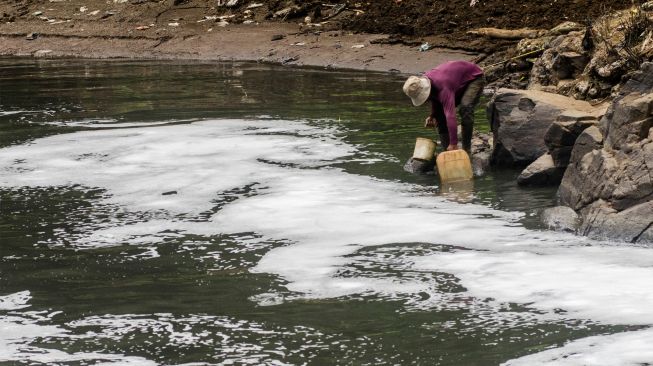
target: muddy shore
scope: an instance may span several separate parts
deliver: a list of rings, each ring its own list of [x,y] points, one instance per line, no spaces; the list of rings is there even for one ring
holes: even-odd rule
[[[0,56],[60,57],[158,59],[235,61],[254,61],[287,65],[409,73],[421,72],[443,62],[458,59],[472,60],[479,55],[469,52],[444,49],[432,49],[422,53],[417,46],[380,44],[375,42],[388,38],[384,35],[358,34],[342,31],[318,31],[304,32],[299,24],[285,23],[234,24],[223,27],[207,25],[196,25],[169,27],[139,31],[136,24],[126,24],[118,28],[115,23],[91,23],[69,22],[49,24],[38,20],[0,24]]]

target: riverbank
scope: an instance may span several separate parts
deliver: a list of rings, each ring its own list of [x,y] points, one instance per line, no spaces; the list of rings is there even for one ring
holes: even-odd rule
[[[432,49],[422,53],[417,46],[408,46],[401,44],[383,44],[389,38],[385,35],[359,34],[342,31],[306,31],[298,24],[288,23],[231,24],[224,27],[202,23],[185,26],[168,26],[157,29],[137,30],[137,23],[116,27],[116,23],[70,22],[51,24],[41,21],[21,21],[0,25],[0,56],[76,57],[106,59],[113,58],[207,60],[226,61],[254,61],[296,66],[312,66],[329,68],[370,70],[375,71],[409,73],[421,72],[446,61],[459,59],[472,60],[479,55],[470,52],[445,49]]]

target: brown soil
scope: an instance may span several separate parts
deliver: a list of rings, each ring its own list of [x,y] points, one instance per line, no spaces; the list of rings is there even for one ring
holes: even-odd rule
[[[550,28],[566,20],[584,21],[608,9],[631,6],[631,0],[594,1],[588,0],[558,0],[536,1],[512,0],[481,0],[472,8],[468,0],[379,0],[356,3],[348,2],[339,7],[338,2],[277,0],[240,0],[232,7],[224,6],[229,0],[2,0],[0,4],[0,55],[17,55],[162,58],[259,60],[279,63],[411,72],[421,71],[449,59],[473,59],[478,52],[492,53],[514,42],[494,40],[466,34],[469,29],[489,26],[507,28]],[[425,41],[442,49],[419,53],[416,47]],[[29,33],[39,33],[36,40],[25,40]],[[450,49],[466,50],[473,53],[457,52]],[[384,38],[372,33],[392,35]]]
[[[396,33],[419,36],[438,35],[451,35],[452,38],[464,37],[464,31],[480,27],[490,27],[514,29],[523,27],[549,29],[564,21],[586,22],[609,10],[623,9],[632,5],[631,0],[594,1],[590,0],[480,0],[471,8],[469,0],[403,0],[398,2],[394,0],[382,0],[369,3],[362,15],[352,20],[348,27],[361,31],[392,34]]]

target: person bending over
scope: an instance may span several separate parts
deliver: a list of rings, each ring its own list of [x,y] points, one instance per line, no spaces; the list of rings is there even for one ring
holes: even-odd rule
[[[462,132],[462,146],[469,154],[471,150],[471,142],[474,120],[474,110],[480,99],[485,83],[485,79],[483,71],[480,67],[473,63],[465,61],[451,61],[443,64],[427,72],[422,76],[410,76],[404,84],[403,91],[412,101],[415,106],[423,105],[427,100],[431,102],[431,112],[425,122],[425,127],[430,128],[437,127],[443,148],[450,150],[458,149],[456,106],[460,112]]]

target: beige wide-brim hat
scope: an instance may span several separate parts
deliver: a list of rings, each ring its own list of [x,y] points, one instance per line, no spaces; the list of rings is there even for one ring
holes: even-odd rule
[[[410,76],[406,81],[403,86],[403,90],[406,95],[411,98],[412,102],[415,106],[419,106],[425,103],[428,98],[430,94],[431,88],[431,84],[429,79],[425,77]]]

